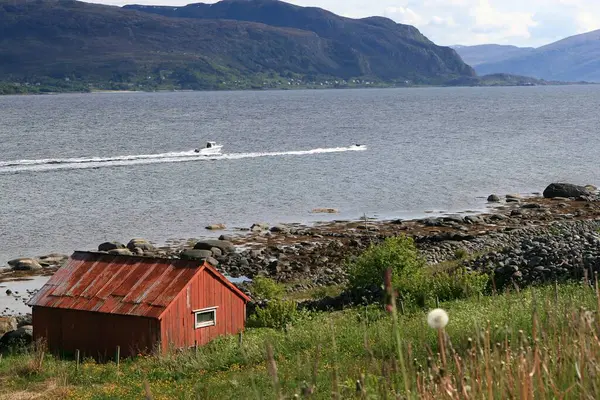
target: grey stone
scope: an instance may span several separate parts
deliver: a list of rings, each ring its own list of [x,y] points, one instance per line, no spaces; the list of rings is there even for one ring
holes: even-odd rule
[[[290,229],[283,225],[277,225],[270,228],[270,232],[277,233],[288,233]]]
[[[130,256],[134,254],[128,249],[126,248],[116,248],[108,251],[109,254],[118,255],[123,255]]]
[[[199,260],[206,259],[213,256],[213,254],[210,250],[190,249],[184,249],[180,254],[181,259],[188,260]]]
[[[126,247],[124,244],[119,242],[114,241],[112,242],[107,242],[101,243],[98,247],[98,251],[105,251],[107,252],[111,250],[118,249],[125,249]]]
[[[13,270],[24,271],[29,271],[40,270],[43,268],[38,261],[34,259],[30,258],[20,258],[8,261],[8,263],[12,268]]]
[[[153,251],[155,250],[154,246],[147,241],[147,240],[139,238],[133,238],[135,239],[131,239],[127,245],[127,248],[132,251],[136,250],[135,249],[135,248],[139,248],[144,251]]]
[[[593,194],[585,187],[567,183],[552,183],[544,190],[543,195],[546,198],[554,198],[558,197],[571,198],[576,198],[580,196],[589,196]]]
[[[209,263],[211,265],[215,267],[219,265],[219,261],[212,257],[207,257],[205,261]]]
[[[539,209],[543,207],[540,204],[536,203],[527,203],[522,205],[521,204],[521,208],[528,209]]]
[[[223,255],[223,253],[221,249],[217,247],[212,247],[210,250],[215,257],[219,257]]]
[[[226,226],[224,224],[220,223],[218,224],[213,224],[206,226],[206,229],[209,230],[222,230],[226,229]]]
[[[69,257],[69,256],[62,254],[52,253],[47,255],[39,257],[39,261],[40,265],[45,266],[56,266],[56,265],[60,266],[64,264],[65,264]]]
[[[215,247],[219,248],[223,253],[235,253],[235,246],[231,242],[222,240],[204,240],[196,243],[193,249],[202,250],[209,250]]]
[[[265,223],[254,223],[250,228],[251,231],[256,232],[264,231],[269,229],[269,225]]]

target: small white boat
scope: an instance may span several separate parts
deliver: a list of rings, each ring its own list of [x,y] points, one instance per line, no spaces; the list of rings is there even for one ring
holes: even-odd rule
[[[198,148],[194,150],[195,152],[200,154],[201,155],[215,155],[220,154],[223,145],[220,145],[215,142],[211,141],[209,141],[204,148]]]

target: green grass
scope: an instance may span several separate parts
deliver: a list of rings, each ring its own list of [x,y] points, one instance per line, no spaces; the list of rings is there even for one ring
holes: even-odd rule
[[[240,345],[237,337],[221,338],[195,352],[143,357],[122,361],[118,368],[114,363],[100,364],[85,360],[77,371],[75,362],[57,359],[39,352],[5,356],[0,363],[0,394],[23,392],[43,393],[49,398],[103,399],[143,399],[145,381],[153,399],[266,399],[287,398],[312,392],[311,398],[382,398],[404,390],[396,356],[395,339],[390,316],[376,306],[331,313],[309,314],[286,330],[248,329]],[[569,388],[571,397],[599,398],[600,386],[592,375],[600,373],[600,346],[597,336],[600,328],[597,316],[598,300],[593,289],[579,285],[566,285],[450,302],[441,305],[449,313],[450,321],[445,331],[448,364],[444,373],[439,370],[438,333],[427,326],[424,310],[399,316],[398,333],[402,344],[412,396],[444,399],[445,390],[456,391],[456,398],[467,398],[460,393],[468,390],[471,398],[487,397],[490,389],[493,398],[502,398],[511,391],[516,398],[529,398],[522,393],[535,393],[538,397],[557,398]],[[272,346],[274,356],[268,357],[267,346]],[[593,314],[586,314],[581,310],[593,310]]]
[[[284,298],[290,300],[300,301],[307,300],[318,300],[327,297],[335,297],[340,295],[344,290],[346,286],[340,285],[332,285],[330,286],[320,286],[302,290],[298,291],[288,292],[285,293]]]

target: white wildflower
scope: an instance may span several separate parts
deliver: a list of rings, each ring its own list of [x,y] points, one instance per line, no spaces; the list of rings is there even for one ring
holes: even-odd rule
[[[438,308],[433,310],[429,312],[427,317],[427,321],[430,327],[436,329],[442,329],[447,325],[449,321],[449,317],[446,311]]]

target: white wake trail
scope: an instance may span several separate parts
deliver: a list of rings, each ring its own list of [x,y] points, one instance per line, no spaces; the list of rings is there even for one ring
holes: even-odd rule
[[[345,147],[321,148],[306,150],[271,152],[238,153],[214,155],[199,155],[193,151],[181,152],[173,152],[158,154],[116,156],[112,157],[67,158],[29,160],[0,161],[0,173],[33,172],[84,169],[107,167],[127,166],[166,163],[204,161],[235,160],[249,158],[280,156],[296,156],[368,150],[366,146],[355,146]]]

